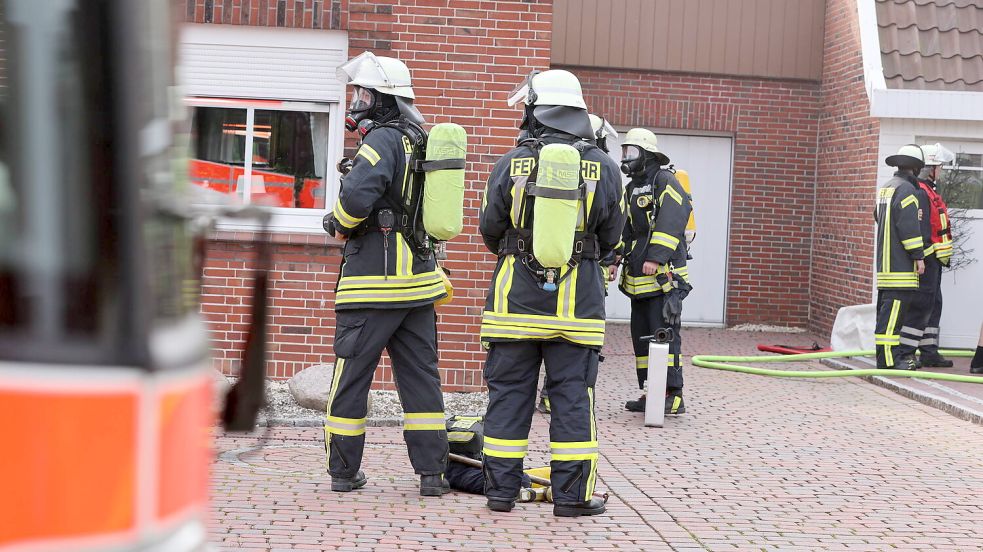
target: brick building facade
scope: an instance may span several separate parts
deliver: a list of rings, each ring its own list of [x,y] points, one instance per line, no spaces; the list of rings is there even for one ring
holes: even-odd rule
[[[486,252],[476,231],[477,211],[485,179],[494,161],[514,144],[520,110],[507,108],[503,98],[529,70],[560,66],[580,76],[588,105],[621,129],[635,126],[732,136],[733,150],[725,322],[729,325],[751,322],[828,329],[839,306],[870,301],[872,229],[869,210],[877,162],[877,122],[868,115],[854,1],[831,0],[822,6],[821,68],[806,76],[757,76],[735,71],[738,76],[705,72],[620,69],[559,63],[554,48],[553,0],[337,0],[333,1],[187,0],[186,21],[197,23],[315,29],[346,31],[349,55],[365,50],[402,59],[412,70],[419,109],[431,123],[454,120],[470,133],[465,234],[450,242],[447,265],[456,289],[454,302],[438,310],[442,378],[448,390],[478,390],[484,354],[478,342],[481,309],[495,258]],[[340,246],[322,233],[275,232],[275,262],[271,295],[270,376],[287,377],[309,365],[332,362],[333,292],[340,259]],[[220,368],[230,371],[239,355],[248,313],[244,298],[252,258],[251,231],[222,230],[212,238],[206,265],[203,310],[211,325]],[[385,357],[376,384],[391,388],[392,380]]]

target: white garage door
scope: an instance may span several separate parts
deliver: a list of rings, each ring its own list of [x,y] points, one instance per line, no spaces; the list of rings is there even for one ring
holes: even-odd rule
[[[732,138],[718,137],[670,135],[657,133],[660,147],[669,156],[676,167],[687,170],[690,178],[696,216],[697,236],[690,249],[693,259],[689,262],[691,281],[695,288],[684,303],[683,322],[692,325],[723,325],[725,310],[732,161]],[[609,295],[606,303],[608,320],[623,320],[631,317],[629,300],[617,289],[617,282],[609,284]],[[611,155],[620,161],[620,145],[614,144]],[[621,129],[622,138],[625,132]]]

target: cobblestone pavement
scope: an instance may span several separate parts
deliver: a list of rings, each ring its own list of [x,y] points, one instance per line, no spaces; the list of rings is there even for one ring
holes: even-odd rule
[[[612,325],[597,388],[598,423],[602,452],[597,489],[611,492],[606,514],[589,518],[554,518],[548,504],[520,504],[509,514],[488,512],[481,497],[456,492],[439,499],[419,497],[398,427],[369,428],[364,469],[371,480],[363,490],[346,494],[329,492],[321,431],[314,428],[274,428],[260,450],[257,437],[217,437],[219,457],[213,469],[212,542],[225,549],[392,550],[970,550],[983,550],[983,428],[853,378],[830,380],[780,380],[686,367],[686,415],[667,420],[665,429],[643,428],[642,415],[624,412],[622,402],[637,395],[626,326]],[[811,344],[813,336],[685,329],[684,353],[752,354],[755,343]],[[548,461],[547,418],[536,413],[527,465],[542,465]]]

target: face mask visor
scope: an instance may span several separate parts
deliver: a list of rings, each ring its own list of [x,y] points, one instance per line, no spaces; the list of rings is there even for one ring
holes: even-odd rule
[[[354,87],[352,96],[349,103],[348,111],[353,114],[367,112],[374,106],[375,101],[375,97],[371,90],[357,86]]]
[[[635,145],[622,145],[622,164],[632,164],[636,161],[640,160],[643,156],[643,150],[639,147]]]
[[[509,94],[507,102],[508,106],[512,107],[516,105],[520,102],[530,104],[535,102],[535,93],[532,88],[532,81],[534,76],[540,72],[538,71],[533,71]]]
[[[936,143],[934,147],[934,155],[930,156],[930,158],[925,160],[927,165],[936,165],[949,166],[954,164],[956,160],[956,155],[950,150],[949,150],[939,143]]]
[[[598,139],[605,138],[612,138],[616,141],[619,137],[619,134],[607,120],[603,120],[601,128],[597,131],[596,136]]]

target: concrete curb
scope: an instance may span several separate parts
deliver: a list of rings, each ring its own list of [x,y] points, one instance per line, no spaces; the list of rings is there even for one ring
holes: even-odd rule
[[[871,383],[923,404],[940,410],[963,420],[976,424],[983,425],[983,412],[955,403],[943,397],[911,388],[889,378],[878,376],[857,376]],[[858,368],[841,360],[835,359],[822,359],[820,363],[839,369],[857,370]]]
[[[257,421],[257,427],[323,427],[325,421],[323,417],[321,418],[276,418],[266,419],[262,418]],[[367,427],[398,427],[402,425],[402,418],[369,418],[366,422]]]

